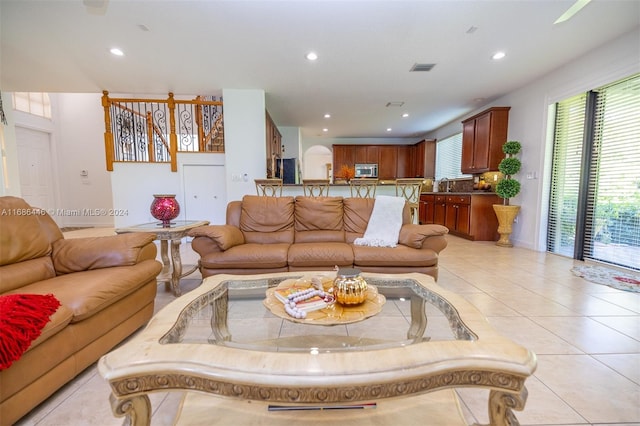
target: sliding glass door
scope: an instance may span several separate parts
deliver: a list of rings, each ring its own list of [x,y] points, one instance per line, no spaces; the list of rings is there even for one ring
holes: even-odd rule
[[[547,250],[579,259],[590,259],[640,270],[640,118],[640,74],[627,79],[560,102],[556,106],[555,134],[553,154],[552,182],[547,240]]]

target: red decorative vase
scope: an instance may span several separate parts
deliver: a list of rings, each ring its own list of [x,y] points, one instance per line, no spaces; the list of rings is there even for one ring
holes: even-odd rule
[[[150,207],[150,212],[153,217],[161,221],[163,227],[170,227],[171,223],[171,220],[175,219],[180,213],[180,208],[179,204],[175,198],[175,194],[170,195],[166,194],[154,194],[154,199]]]

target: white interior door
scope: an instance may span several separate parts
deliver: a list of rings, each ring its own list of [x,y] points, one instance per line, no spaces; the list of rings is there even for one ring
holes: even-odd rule
[[[55,209],[55,203],[51,154],[50,134],[46,132],[15,126],[18,157],[21,195],[31,206],[46,209]]]
[[[183,169],[184,197],[184,218],[187,220],[208,220],[212,224],[225,224],[226,218],[226,203],[227,205],[225,167],[221,165],[214,165],[184,164]]]

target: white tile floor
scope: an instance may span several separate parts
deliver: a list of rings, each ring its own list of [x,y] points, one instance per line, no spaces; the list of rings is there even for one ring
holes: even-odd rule
[[[460,294],[481,310],[496,329],[538,354],[538,370],[527,382],[529,396],[524,412],[515,412],[522,425],[640,425],[640,294],[620,291],[575,277],[570,271],[574,261],[563,257],[517,248],[500,248],[489,242],[472,242],[449,236],[449,246],[441,253],[439,285]],[[22,419],[18,425],[121,425],[123,420],[112,416],[108,401],[109,389],[94,365]],[[487,391],[464,389],[459,391],[468,422],[487,423]],[[155,394],[152,401],[155,410],[152,422],[155,426],[170,424],[176,409],[179,394]],[[168,304],[174,297],[159,284],[156,309]],[[198,272],[182,280],[183,291],[187,292],[200,284]],[[198,257],[183,243],[183,257],[187,263],[194,262]],[[74,231],[67,236],[83,236],[85,231]],[[416,425],[428,425],[428,419],[418,419]]]

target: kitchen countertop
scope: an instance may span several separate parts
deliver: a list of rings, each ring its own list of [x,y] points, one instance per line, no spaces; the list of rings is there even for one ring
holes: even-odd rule
[[[421,192],[421,195],[446,195],[450,194],[461,195],[496,195],[494,191],[475,190],[473,191],[463,191],[445,192],[441,191],[439,192],[425,191]],[[396,184],[395,180],[383,180],[378,182],[379,187],[393,188]],[[347,189],[351,186],[347,183],[331,183],[329,186],[332,188],[343,188]],[[290,188],[292,191],[298,188],[302,188],[302,183],[297,184],[283,184],[283,188]]]

